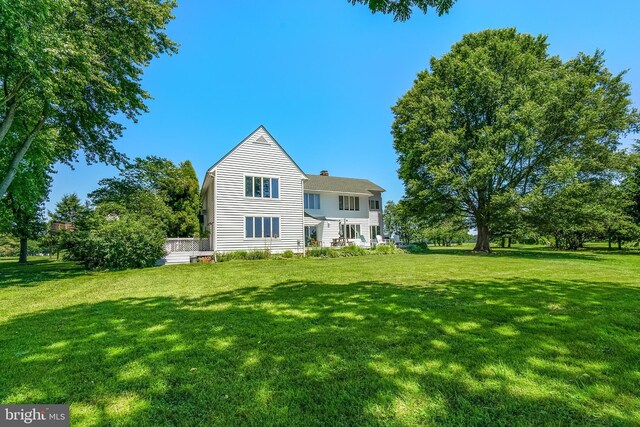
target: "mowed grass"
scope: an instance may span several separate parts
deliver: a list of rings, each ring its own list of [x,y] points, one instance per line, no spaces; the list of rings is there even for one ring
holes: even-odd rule
[[[73,426],[114,425],[475,425],[640,425],[640,256],[637,252],[591,251],[572,253],[529,248],[499,251],[491,255],[476,255],[460,250],[432,250],[430,254],[198,264],[119,272],[87,273],[72,264],[35,260],[30,266],[17,266],[12,259],[0,263],[0,403],[70,403]]]

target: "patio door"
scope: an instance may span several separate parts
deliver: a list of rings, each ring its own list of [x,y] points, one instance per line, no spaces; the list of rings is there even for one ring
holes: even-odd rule
[[[304,227],[305,235],[305,244],[308,246],[316,246],[318,242],[318,239],[317,226],[306,226]]]

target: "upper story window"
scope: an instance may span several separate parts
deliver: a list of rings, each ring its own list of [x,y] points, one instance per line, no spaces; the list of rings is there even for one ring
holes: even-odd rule
[[[307,209],[320,209],[320,196],[319,194],[309,193],[305,193],[304,196],[304,208]]]
[[[339,210],[344,210],[359,211],[360,209],[359,196],[345,196],[339,195]]]
[[[268,198],[279,198],[279,178],[245,176],[245,197]]]
[[[372,199],[370,199],[369,202],[369,209],[372,210],[380,210],[380,200]]]

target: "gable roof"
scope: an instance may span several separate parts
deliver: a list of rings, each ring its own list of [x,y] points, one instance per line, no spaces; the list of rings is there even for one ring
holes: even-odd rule
[[[356,193],[372,195],[371,191],[383,192],[386,190],[381,187],[366,179],[349,178],[329,176],[315,175],[307,175],[308,180],[304,183],[304,190],[352,193]]]
[[[206,171],[202,186],[203,189],[205,185],[210,172],[231,154],[239,147],[255,134],[261,130],[265,132],[282,152],[283,152],[304,177],[305,180],[307,176],[297,164],[263,125],[261,125],[257,128],[235,146],[210,167]],[[262,134],[257,140],[259,142],[268,142]]]

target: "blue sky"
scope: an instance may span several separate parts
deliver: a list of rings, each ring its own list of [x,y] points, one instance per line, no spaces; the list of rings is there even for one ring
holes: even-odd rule
[[[315,173],[327,168],[332,175],[368,178],[387,189],[385,198],[397,200],[403,193],[402,183],[398,181],[390,128],[393,119],[390,108],[411,86],[418,71],[425,69],[431,56],[441,56],[466,33],[485,29],[514,26],[521,32],[549,34],[550,52],[566,59],[581,51],[591,53],[598,48],[605,50],[608,67],[615,72],[629,69],[626,79],[632,84],[634,105],[640,105],[640,58],[638,54],[640,2],[633,0],[605,3],[600,1],[492,0],[459,0],[448,16],[416,13],[407,23],[394,22],[391,16],[373,15],[364,6],[352,6],[345,0],[304,1],[226,0],[183,0],[176,10],[176,18],[168,29],[170,36],[182,45],[177,55],[156,59],[146,71],[143,84],[154,98],[149,104],[150,112],[141,117],[137,124],[130,124],[116,147],[130,157],[156,155],[178,161],[191,160],[201,181],[207,168],[262,123],[307,173]],[[50,210],[63,194],[75,192],[82,197],[95,188],[99,179],[117,174],[115,168],[99,165],[86,166],[82,161],[73,168],[58,166],[48,206]]]

